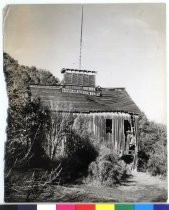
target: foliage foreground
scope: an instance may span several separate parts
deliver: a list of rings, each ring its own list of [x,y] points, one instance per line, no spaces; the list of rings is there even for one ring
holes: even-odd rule
[[[129,177],[126,165],[120,158],[103,145],[98,146],[99,139],[96,140],[92,133],[87,130],[87,121],[68,112],[67,114],[60,113],[52,114],[49,108],[42,106],[40,99],[31,99],[29,84],[48,85],[59,85],[60,81],[49,72],[44,70],[39,70],[34,67],[30,67],[19,65],[17,61],[10,57],[8,54],[4,53],[4,72],[7,86],[7,90],[9,101],[7,124],[7,140],[5,146],[5,201],[10,202],[22,202],[45,201],[74,201],[85,201],[85,195],[90,198],[89,203],[93,198],[87,194],[91,185],[97,189],[102,188],[104,192],[108,189],[112,189],[125,183]],[[166,126],[151,122],[142,114],[139,120],[139,151],[138,170],[151,173],[151,175],[165,177],[167,176],[167,145]],[[67,185],[73,185],[80,186],[80,190],[73,194],[70,189],[68,194],[62,194]],[[121,191],[117,190],[117,194]],[[88,187],[87,190],[84,186]]]

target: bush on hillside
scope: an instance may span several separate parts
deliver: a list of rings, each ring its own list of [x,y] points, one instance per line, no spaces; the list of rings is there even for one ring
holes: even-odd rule
[[[165,148],[161,145],[162,144],[158,142],[154,145],[155,147],[155,152],[151,154],[150,153],[150,157],[148,163],[148,170],[153,176],[160,175],[164,177],[168,176],[167,175],[167,152],[166,148]]]
[[[92,140],[88,137],[90,136],[85,136],[81,137],[76,131],[72,130],[69,134],[66,135],[65,152],[65,156],[62,160],[63,172],[64,179],[68,181],[73,181],[77,178],[83,177],[87,172],[89,164],[97,158],[98,153],[91,141]]]
[[[6,168],[14,169],[18,168],[33,167],[37,164],[40,163],[43,155],[43,144],[45,140],[45,133],[48,129],[49,123],[49,111],[42,108],[39,98],[35,100],[28,103],[24,106],[21,106],[17,114],[15,119],[11,116],[13,112],[9,109],[8,116],[8,127],[12,130],[8,131],[8,138],[6,143],[5,152],[5,160]]]
[[[6,162],[6,167],[18,168],[26,165],[30,165],[30,159],[37,157],[37,161],[42,151],[42,144],[45,140],[45,131],[48,130],[48,126],[50,118],[49,111],[44,109],[41,105],[39,100],[32,101],[31,102],[29,84],[50,85],[54,85],[59,84],[58,79],[53,76],[50,72],[44,70],[40,70],[34,67],[28,67],[20,64],[6,53],[4,53],[4,69],[3,67],[6,83],[9,102],[8,114],[7,123],[8,121],[6,132],[7,130],[7,140],[5,150],[6,155],[5,158]],[[36,161],[32,161],[33,163]]]
[[[50,159],[54,161],[59,161],[62,166],[62,179],[67,180],[65,181],[70,181],[85,174],[87,170],[90,163],[96,159],[97,155],[97,150],[93,144],[93,138],[91,134],[87,130],[87,126],[85,128],[86,120],[80,121],[81,126],[79,127],[73,125],[79,121],[77,116],[72,115],[70,111],[70,113],[59,113],[55,114],[52,118],[51,135],[49,135],[50,139],[48,141],[48,145],[51,149],[50,155]]]
[[[125,176],[126,176],[127,172],[125,165],[123,161],[119,160],[119,158],[116,154],[112,153],[112,150],[111,150],[106,147],[102,145],[100,148],[99,152],[99,156],[97,157],[96,161],[92,162],[89,166],[88,172],[89,174],[86,180],[87,183],[92,183],[95,185],[114,186],[112,185],[119,184],[122,180]]]
[[[138,131],[139,131],[138,135],[139,139],[138,138],[139,143],[138,162],[138,171],[149,171],[153,176],[157,175],[166,176],[167,174],[167,129],[165,125],[159,124],[148,120],[144,113],[143,112],[139,119],[139,127]]]

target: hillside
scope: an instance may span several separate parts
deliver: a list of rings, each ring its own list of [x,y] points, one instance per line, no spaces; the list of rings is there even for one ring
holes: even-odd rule
[[[59,80],[53,75],[48,71],[40,69],[38,69],[35,67],[30,67],[22,65],[21,65],[7,53],[4,53],[4,71],[7,88],[7,90],[9,98],[9,106],[18,105],[28,99],[27,98],[29,93],[29,86],[30,84],[41,85],[57,85],[59,84]]]

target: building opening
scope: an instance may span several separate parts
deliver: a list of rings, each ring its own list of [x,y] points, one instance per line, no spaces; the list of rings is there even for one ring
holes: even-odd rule
[[[128,120],[124,120],[124,128],[125,142],[125,150],[129,150],[126,148],[129,146],[129,142],[127,142],[127,139],[128,131],[131,131],[131,126]]]
[[[124,133],[126,137],[127,135],[127,131],[131,131],[131,126],[128,120],[124,120]]]
[[[106,133],[112,133],[112,119],[106,119]]]

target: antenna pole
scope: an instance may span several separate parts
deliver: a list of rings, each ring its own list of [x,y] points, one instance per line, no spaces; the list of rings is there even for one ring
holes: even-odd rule
[[[82,42],[83,28],[83,4],[82,6],[82,10],[81,23],[81,28],[80,41],[80,50],[79,63],[79,69],[81,69],[81,65],[82,51]]]

